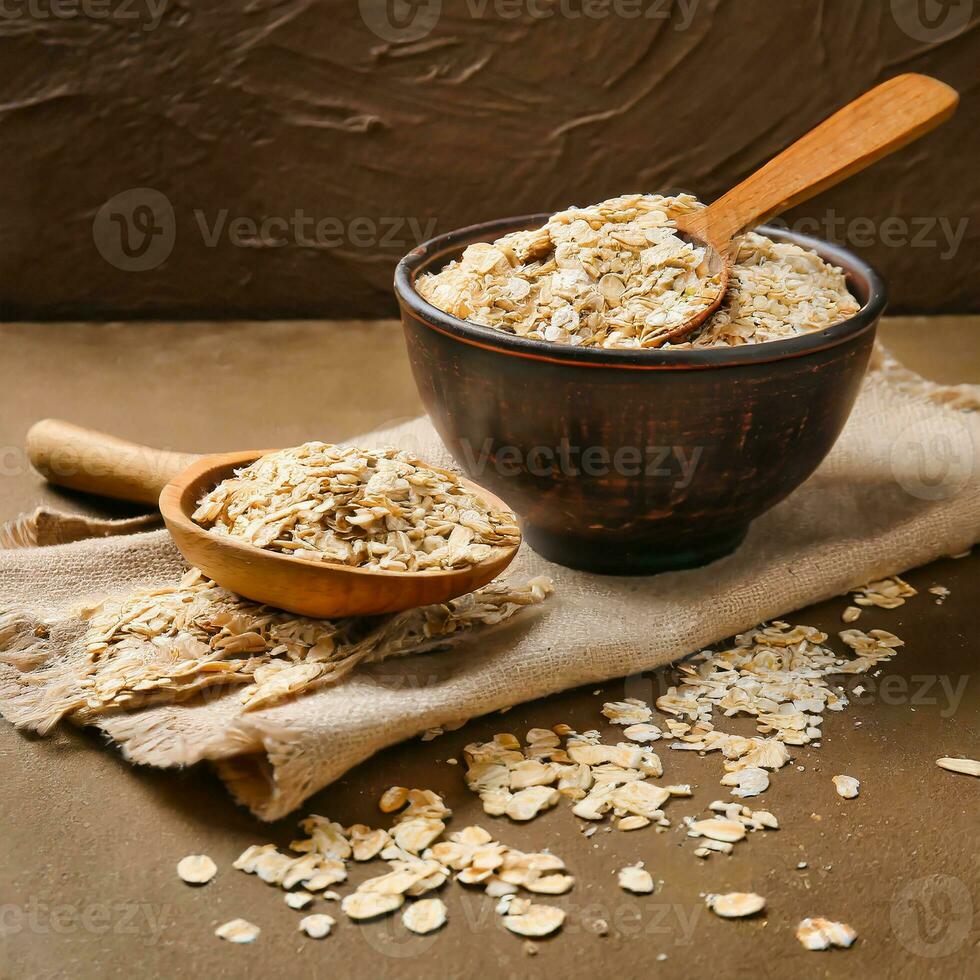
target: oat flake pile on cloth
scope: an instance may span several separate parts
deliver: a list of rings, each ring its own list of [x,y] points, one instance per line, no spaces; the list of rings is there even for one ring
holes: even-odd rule
[[[565,689],[655,668],[746,629],[872,580],[969,549],[980,537],[980,387],[939,388],[910,373],[879,351],[849,423],[832,453],[811,479],[754,525],[738,553],[705,568],[645,578],[600,577],[551,565],[525,546],[507,575],[517,583],[545,575],[554,580],[554,596],[500,624],[457,633],[447,649],[362,665],[331,686],[257,710],[243,711],[240,688],[221,689],[205,698],[101,715],[95,721],[131,762],[166,767],[211,760],[235,797],[263,819],[279,819],[374,751],[435,726],[452,726],[474,716]],[[27,726],[46,692],[37,672],[47,666],[49,676],[86,658],[79,644],[86,626],[72,610],[102,597],[175,582],[186,568],[166,533],[135,522],[88,521],[42,512],[13,522],[0,534],[0,710],[12,723]],[[451,462],[427,419],[355,440],[363,446],[399,445],[438,465]]]

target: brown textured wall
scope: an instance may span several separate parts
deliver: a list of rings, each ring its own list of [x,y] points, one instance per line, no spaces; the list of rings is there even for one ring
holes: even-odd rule
[[[4,178],[0,187],[0,314],[8,318],[170,316],[375,316],[392,312],[390,277],[396,259],[420,237],[490,217],[559,208],[627,191],[685,187],[709,200],[846,100],[894,73],[929,71],[962,91],[961,111],[943,129],[796,212],[816,217],[827,235],[849,242],[881,268],[892,284],[893,311],[980,311],[980,67],[980,0],[433,0],[387,0],[356,0],[66,0],[4,0],[0,6],[0,132]]]

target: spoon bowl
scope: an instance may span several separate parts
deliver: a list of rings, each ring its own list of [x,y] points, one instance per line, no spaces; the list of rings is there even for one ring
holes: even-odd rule
[[[49,418],[34,425],[27,436],[28,453],[33,465],[51,482],[67,487],[135,501],[156,500],[176,546],[187,561],[223,587],[252,600],[308,617],[327,618],[383,614],[447,601],[486,585],[512,562],[520,545],[497,547],[485,561],[460,568],[405,572],[353,567],[337,563],[306,560],[257,547],[226,535],[217,536],[191,519],[199,500],[220,482],[272,450],[256,450],[204,456],[164,453]],[[492,507],[510,511],[506,503],[473,482],[460,477],[460,484]],[[81,464],[67,468],[56,464],[70,447]]]
[[[664,335],[659,345],[683,341],[686,337],[697,332],[721,306],[726,296],[730,280],[732,264],[727,243],[719,245],[706,239],[701,226],[694,219],[700,212],[677,219],[675,230],[678,236],[696,248],[704,248],[708,277],[719,276],[719,286],[717,294],[711,303],[676,326],[669,329]]]

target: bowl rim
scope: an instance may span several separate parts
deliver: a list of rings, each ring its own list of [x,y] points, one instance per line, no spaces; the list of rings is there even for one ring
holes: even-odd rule
[[[762,225],[752,230],[778,241],[789,242],[815,251],[822,259],[844,269],[850,290],[860,302],[864,294],[861,308],[852,316],[826,328],[781,340],[730,347],[694,349],[655,348],[646,350],[575,347],[522,337],[454,317],[427,302],[414,288],[417,275],[474,242],[493,240],[504,234],[545,222],[552,214],[547,212],[474,224],[428,239],[404,256],[397,265],[394,277],[395,294],[403,313],[434,330],[468,344],[499,353],[567,365],[648,370],[680,368],[705,369],[764,363],[802,356],[841,344],[875,327],[887,304],[887,290],[883,279],[873,267],[846,248],[806,234],[771,225]]]

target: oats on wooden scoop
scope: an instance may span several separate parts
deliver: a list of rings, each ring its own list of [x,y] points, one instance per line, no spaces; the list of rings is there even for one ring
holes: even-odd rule
[[[459,318],[521,336],[565,345],[610,348],[654,348],[664,345],[670,330],[710,305],[720,289],[720,276],[709,274],[705,251],[682,240],[674,231],[677,218],[703,207],[691,194],[672,197],[633,194],[556,213],[541,228],[511,233],[492,243],[474,243],[438,273],[421,276],[416,285],[421,296],[440,309]],[[675,347],[727,346],[775,340],[826,327],[855,314],[860,306],[848,291],[843,273],[808,250],[749,233],[734,239],[731,279],[723,304],[693,338]]]
[[[493,508],[462,485],[454,473],[426,465],[408,453],[392,448],[376,451],[313,442],[265,455],[218,485],[200,501],[192,519],[218,536],[228,536],[261,548],[309,560],[343,564],[352,567],[409,572],[467,567],[490,558],[495,547],[516,545],[520,538],[514,514]]]

